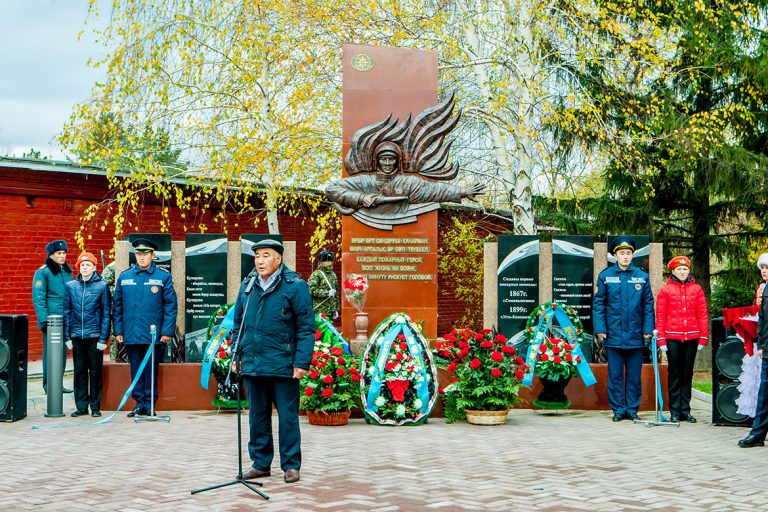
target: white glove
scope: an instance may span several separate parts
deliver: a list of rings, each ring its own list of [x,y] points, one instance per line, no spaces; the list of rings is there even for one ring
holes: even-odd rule
[[[703,345],[698,345],[697,347],[697,351],[700,351],[704,349],[706,347]]]
[[[99,341],[96,346],[97,350],[102,351],[104,351],[105,350],[107,346],[106,342],[102,341]]]
[[[73,349],[73,345],[72,340],[67,340],[65,343],[68,349],[71,350]]]
[[[661,345],[663,346],[659,346],[659,349],[663,352],[667,352],[668,348],[667,345]]]
[[[328,297],[332,297],[336,296],[337,293],[335,289],[330,289],[328,292]]]

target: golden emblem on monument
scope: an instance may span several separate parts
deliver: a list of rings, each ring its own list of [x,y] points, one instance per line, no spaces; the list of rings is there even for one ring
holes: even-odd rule
[[[365,54],[356,54],[351,60],[351,65],[355,70],[363,72],[371,70],[374,66],[375,63],[371,57]]]

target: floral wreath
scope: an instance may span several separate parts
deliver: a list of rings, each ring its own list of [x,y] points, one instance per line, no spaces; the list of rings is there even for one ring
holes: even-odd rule
[[[576,340],[580,345],[583,341],[583,324],[576,310],[564,304],[549,301],[537,306],[530,314],[527,320],[524,332],[526,342],[531,343],[533,342],[535,331],[539,321],[539,317],[550,308],[555,309],[559,307],[564,311],[573,325],[576,335]]]

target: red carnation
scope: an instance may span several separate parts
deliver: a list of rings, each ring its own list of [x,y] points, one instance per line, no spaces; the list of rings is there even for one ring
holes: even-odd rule
[[[332,347],[330,350],[333,355],[339,357],[337,356],[341,356],[343,353],[343,349],[340,347]]]
[[[339,357],[337,360],[337,364],[341,366],[345,366],[347,363],[347,362],[343,357]]]
[[[385,366],[385,370],[387,371],[391,371],[393,370],[395,365],[394,364],[393,362],[387,362]]]
[[[454,361],[452,361],[447,367],[446,369],[449,371],[454,371],[456,368],[456,362]]]
[[[333,382],[334,380],[333,376],[331,375],[326,375],[323,379],[323,381],[324,383],[329,384]]]
[[[480,343],[480,345],[482,348],[489,349],[493,347],[493,342],[489,341],[484,341]]]
[[[570,344],[566,343],[564,343],[563,346],[564,349],[568,351],[572,350],[573,348]]]
[[[516,357],[515,362],[516,365],[521,365],[525,363],[525,362],[520,356]]]
[[[502,371],[498,368],[494,368],[491,370],[491,374],[494,378],[498,378],[501,377],[502,373]]]
[[[560,352],[560,348],[556,345],[554,346],[553,346],[552,350],[554,354],[559,354]]]
[[[515,377],[520,380],[522,380],[524,376],[524,372],[523,371],[518,369],[515,373]]]
[[[329,388],[327,388],[322,391],[322,396],[326,398],[330,398],[333,394],[333,391]]]
[[[475,340],[477,341],[481,341],[485,338],[484,337],[481,333],[476,333],[474,336]]]
[[[407,343],[403,341],[399,345],[400,350],[406,351],[408,348],[408,347]]]
[[[317,340],[321,338],[321,334],[320,330],[316,330],[315,333],[315,340]]]
[[[449,334],[445,336],[444,335],[444,339],[449,342],[453,344],[456,340],[456,338],[453,334]]]
[[[491,353],[491,359],[495,362],[501,362],[503,359],[503,355],[502,353],[498,351],[495,351]]]
[[[459,342],[458,345],[459,348],[464,348],[468,347],[468,345],[467,341],[463,340]]]
[[[308,387],[305,388],[304,393],[305,396],[312,396],[314,393],[314,388],[308,386]]]
[[[404,334],[401,333],[397,335],[396,338],[399,341],[405,341],[405,337]]]
[[[465,347],[463,348],[462,348],[459,354],[459,357],[462,358],[468,355],[470,351],[470,349],[469,347]]]
[[[358,371],[355,367],[351,367],[349,370],[350,374],[353,375],[358,375]]]
[[[316,367],[318,368],[322,368],[326,366],[327,364],[327,362],[325,361],[319,361],[316,363]]]
[[[507,339],[504,335],[498,333],[494,339],[494,342],[499,343],[504,343],[508,340]]]
[[[516,350],[512,347],[507,345],[503,345],[505,346],[502,346],[502,351],[506,354],[510,355],[510,356],[515,354],[516,352]]]
[[[564,355],[566,356],[565,357],[566,361],[570,362],[574,359],[573,358],[572,354],[568,353]]]
[[[576,359],[576,363],[581,363],[582,359],[580,356],[577,356]]]
[[[479,359],[475,358],[470,362],[470,367],[473,369],[477,369],[481,366],[481,362]]]
[[[555,356],[553,360],[555,364],[560,364],[562,362],[562,358],[559,356]]]
[[[316,370],[314,370],[309,372],[309,376],[311,379],[315,379],[318,378],[319,374],[320,373]]]
[[[547,347],[546,344],[547,343],[542,342],[539,346],[539,350],[542,354],[543,353],[545,352]]]
[[[337,368],[336,370],[336,374],[338,377],[342,377],[347,373],[345,369],[341,368]]]
[[[549,360],[549,358],[547,354],[541,354],[539,358],[541,361],[545,362]]]
[[[491,333],[491,329],[487,328],[485,328],[481,330],[482,335],[483,334],[486,335]]]
[[[404,356],[402,352],[397,352],[395,356],[395,358],[399,361],[401,361],[402,360]]]
[[[360,375],[356,374],[353,374],[351,377],[352,381],[355,382],[359,382],[361,379]]]

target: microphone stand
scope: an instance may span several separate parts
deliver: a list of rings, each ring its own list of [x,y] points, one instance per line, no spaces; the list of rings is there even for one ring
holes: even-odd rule
[[[660,378],[658,366],[657,336],[658,331],[654,329],[652,341],[652,353],[655,382],[655,395],[654,399],[655,407],[655,419],[651,421],[633,420],[633,424],[641,424],[646,427],[661,426],[674,426],[679,428],[680,423],[664,417],[662,412],[663,406],[663,402],[660,383]]]
[[[138,415],[134,417],[134,422],[147,422],[159,421],[170,422],[171,419],[169,415],[156,415],[155,408],[155,398],[154,394],[155,380],[155,369],[156,371],[155,361],[156,343],[157,333],[155,325],[151,325],[150,328],[151,343],[150,348],[151,352],[150,371],[151,381],[150,390],[151,394],[150,405],[150,412],[149,416],[140,416]],[[158,372],[159,375],[159,368],[157,368]]]
[[[259,495],[267,501],[269,496],[254,486],[263,486],[263,483],[250,480],[246,480],[243,478],[241,409],[242,369],[242,354],[239,348],[240,340],[243,333],[244,320],[247,314],[253,286],[259,275],[253,275],[245,291],[246,299],[237,339],[235,341],[232,347],[233,360],[236,367],[235,376],[237,384],[237,442],[238,464],[238,472],[234,480],[190,491],[192,495],[199,493],[240,483]],[[225,387],[229,387],[232,374],[232,363],[230,365],[225,383]]]

